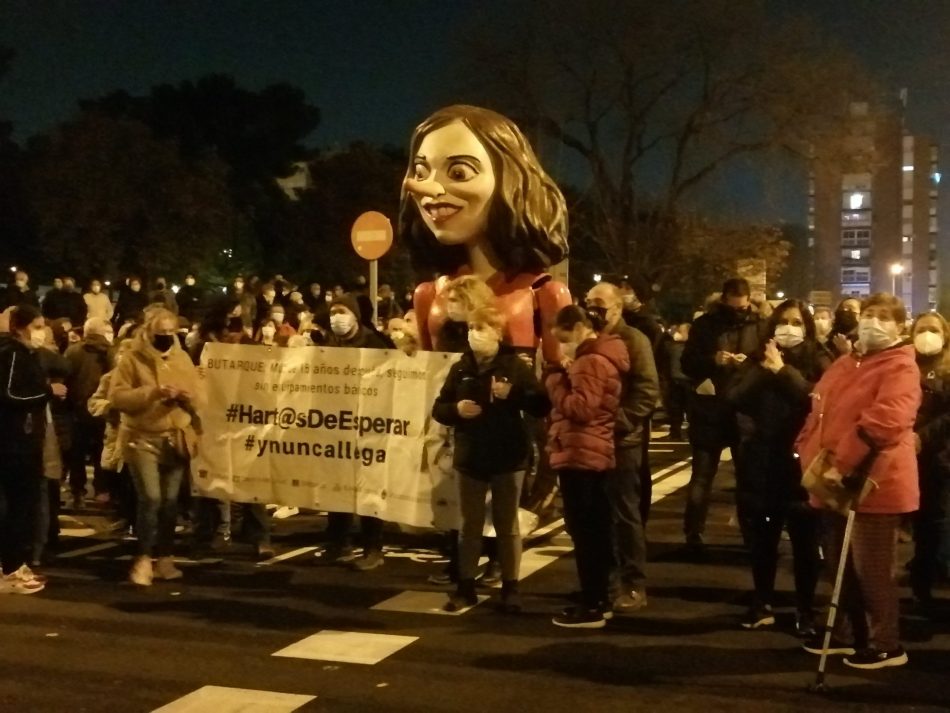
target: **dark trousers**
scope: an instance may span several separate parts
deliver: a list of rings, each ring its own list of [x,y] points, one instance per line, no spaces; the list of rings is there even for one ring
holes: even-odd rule
[[[606,473],[571,469],[559,471],[559,481],[563,501],[565,524],[575,544],[575,560],[583,598],[583,605],[589,609],[599,608],[608,601],[608,585],[613,562],[612,547],[611,508],[608,493]]]
[[[330,544],[339,547],[347,547],[350,543],[351,531],[357,515],[350,513],[332,513],[328,513],[327,538]],[[381,519],[368,516],[360,516],[361,543],[365,553],[382,550],[384,523]]]
[[[611,585],[612,592],[617,594],[634,590],[642,593],[645,587],[646,543],[641,507],[641,447],[636,446],[628,448],[616,448],[616,468],[607,474],[607,491],[610,503],[615,563]]]
[[[856,649],[872,647],[882,651],[891,651],[899,647],[899,591],[893,572],[897,545],[897,532],[901,519],[901,515],[871,514],[857,513],[852,531],[851,546],[839,603],[839,611],[835,629],[836,638],[846,642],[853,642]],[[822,512],[823,537],[830,577],[835,575],[841,555],[846,518],[835,513]]]
[[[755,592],[755,604],[760,605],[773,605],[780,542],[783,529],[787,527],[793,550],[793,565],[797,607],[800,612],[812,612],[814,605],[814,598],[821,567],[819,548],[819,514],[805,502],[789,502],[775,503],[768,507],[757,507],[744,504],[739,497],[738,515],[744,539],[750,554]]]
[[[680,437],[682,433],[682,427],[685,419],[688,402],[691,391],[691,385],[689,381],[673,379],[668,386],[666,409],[670,425],[670,432],[671,436]]]
[[[94,488],[97,495],[108,491],[108,484],[103,477],[103,472],[100,464],[103,447],[105,425],[104,421],[92,417],[87,414],[78,414],[73,421],[73,431],[71,447],[69,454],[69,480],[70,488],[73,493],[84,493],[87,482],[86,464],[91,462],[94,473]]]
[[[42,481],[42,454],[38,451],[34,454],[0,454],[0,563],[4,574],[13,573],[25,563],[33,537],[33,524]]]
[[[653,487],[649,451],[651,441],[652,417],[645,420],[643,441],[640,447],[640,454],[637,469],[640,481],[639,502],[642,525],[646,529],[652,504],[652,493]]]
[[[710,447],[694,445],[692,451],[692,472],[688,490],[688,498],[684,518],[684,532],[688,541],[702,538],[705,530],[713,481],[718,471],[724,447]],[[735,459],[737,450],[733,448],[732,453]]]
[[[914,518],[914,529],[915,549],[910,572],[911,584],[915,597],[925,602],[932,598],[932,590],[938,575],[940,551],[946,535],[950,513],[945,509],[947,497],[946,491],[948,486],[941,472],[925,472],[922,468],[920,478],[920,508]]]

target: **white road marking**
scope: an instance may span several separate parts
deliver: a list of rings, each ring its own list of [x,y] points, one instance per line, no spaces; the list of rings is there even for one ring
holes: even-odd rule
[[[266,566],[291,559],[301,555],[315,551],[318,548],[315,546],[309,546],[291,550],[264,561],[257,563],[258,566]]]
[[[374,665],[416,641],[420,637],[357,632],[325,630],[307,637],[276,652],[271,656],[328,661],[366,665]]]
[[[206,713],[211,710],[217,713],[247,713],[251,711],[258,713],[291,713],[306,704],[314,700],[317,696],[215,686],[205,686],[152,712],[154,713]]]
[[[57,558],[69,558],[76,557],[117,547],[119,543],[115,542],[105,542],[58,554]]]
[[[456,612],[447,612],[443,608],[447,601],[448,594],[444,592],[420,591],[409,590],[400,593],[393,597],[371,607],[372,610],[408,613],[417,613],[454,616],[458,616],[472,609],[475,605],[460,610]],[[478,595],[478,603],[480,604],[488,599],[488,595]]]
[[[62,529],[59,534],[64,537],[83,538],[95,536],[96,532],[95,528],[87,528],[66,529]]]

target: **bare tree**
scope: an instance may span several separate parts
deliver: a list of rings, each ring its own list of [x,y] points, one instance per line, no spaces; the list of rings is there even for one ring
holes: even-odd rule
[[[591,0],[581,3],[564,0],[548,0],[522,25],[475,48],[480,98],[513,115],[534,133],[539,143],[561,147],[560,171],[567,174],[579,164],[589,179],[583,232],[596,241],[610,263],[660,283],[685,259],[681,249],[695,243],[683,215],[695,208],[700,189],[722,169],[742,157],[772,152],[804,158],[815,141],[827,146],[846,130],[847,108],[855,89],[865,92],[867,84],[853,62],[801,19],[768,16],[757,0]]]

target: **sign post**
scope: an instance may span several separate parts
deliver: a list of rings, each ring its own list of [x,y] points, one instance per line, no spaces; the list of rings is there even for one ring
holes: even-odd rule
[[[373,307],[373,323],[375,324],[378,317],[378,305],[377,301],[378,283],[378,260],[388,252],[393,242],[393,229],[390,220],[382,213],[375,211],[369,211],[360,215],[353,224],[351,231],[351,242],[358,255],[369,262],[369,298]]]

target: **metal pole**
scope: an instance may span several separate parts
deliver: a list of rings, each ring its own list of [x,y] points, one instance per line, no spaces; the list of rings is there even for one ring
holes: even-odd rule
[[[373,324],[377,324],[378,314],[378,304],[377,300],[378,284],[378,260],[371,260],[369,263],[369,297],[371,301],[373,312]]]
[[[896,295],[896,281],[897,277],[895,273],[892,272],[892,294]]]

